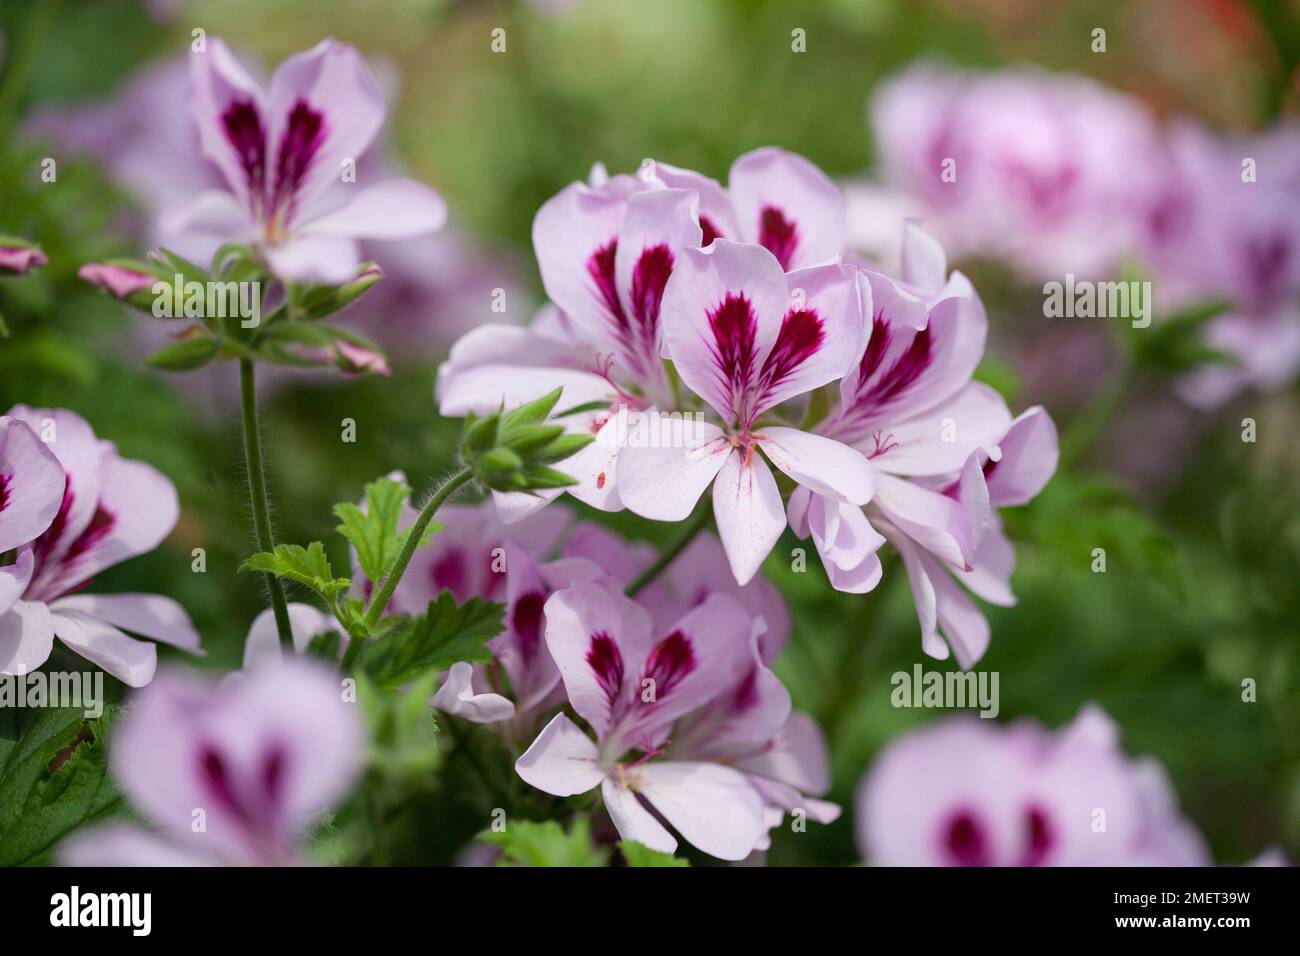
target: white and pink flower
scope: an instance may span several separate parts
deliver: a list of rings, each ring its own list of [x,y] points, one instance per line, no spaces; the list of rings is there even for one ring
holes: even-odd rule
[[[99,571],[155,548],[175,526],[179,515],[178,497],[170,481],[150,465],[122,458],[112,443],[97,438],[87,421],[69,410],[34,409],[20,404],[7,412],[6,421],[23,423],[57,460],[58,472],[50,468],[48,459],[29,448],[26,432],[6,424],[6,448],[14,446],[15,470],[0,483],[10,501],[0,505],[0,530],[6,510],[25,517],[20,534],[26,534],[43,521],[53,496],[59,496],[54,515],[39,534],[18,549],[15,562],[0,570],[0,673],[25,674],[44,663],[52,652],[54,638],[132,687],[142,686],[152,680],[156,666],[156,645],[128,635],[127,631],[201,655],[200,639],[186,612],[175,600],[161,595],[81,593]]]

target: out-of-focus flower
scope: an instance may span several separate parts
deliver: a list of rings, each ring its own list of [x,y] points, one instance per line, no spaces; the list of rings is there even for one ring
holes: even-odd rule
[[[135,699],[131,712],[115,731],[111,760],[115,779],[131,803],[156,830],[117,824],[79,834],[61,846],[60,861],[71,866],[301,865],[300,839],[314,820],[337,804],[350,790],[363,765],[364,737],[358,712],[343,700],[339,679],[320,663],[292,659],[252,669],[238,679],[213,683],[187,672],[165,672]]]
[[[1182,123],[1170,133],[1174,165],[1166,188],[1152,203],[1148,220],[1147,254],[1155,273],[1156,290],[1165,307],[1176,308],[1207,298],[1222,298],[1232,305],[1207,328],[1206,344],[1227,353],[1235,362],[1205,364],[1190,375],[1179,389],[1184,398],[1198,407],[1216,407],[1247,386],[1268,390],[1287,386],[1300,370],[1300,126],[1290,124],[1253,137],[1219,140],[1191,123]]]
[[[762,798],[741,770],[711,759],[673,759],[667,754],[676,722],[734,688],[754,663],[755,644],[747,615],[730,599],[716,594],[688,613],[663,636],[655,638],[648,612],[622,595],[618,585],[584,581],[551,597],[546,606],[546,642],[561,674],[570,705],[595,731],[595,742],[563,713],[557,714],[515,764],[518,774],[533,787],[564,797],[600,787],[604,804],[622,837],[665,852],[673,852],[678,842],[641,801],[648,803],[687,841],[710,855],[729,860],[742,860],[762,843],[767,828]],[[641,756],[624,759],[634,747]]]
[[[343,186],[354,181],[356,164],[383,125],[384,98],[360,55],[352,47],[330,39],[285,61],[274,74],[265,93],[219,39],[211,38],[205,51],[190,54],[193,111],[203,152],[218,168],[228,188],[204,192],[168,214],[164,227],[167,231],[194,232],[229,240],[253,242],[280,278],[338,285],[353,277],[362,262],[357,239],[405,239],[435,232],[445,222],[446,208],[435,192],[415,181],[397,179],[359,188],[352,196]]]
[[[870,863],[899,866],[1196,866],[1210,863],[1204,840],[1177,809],[1176,798],[1161,766],[1152,758],[1129,759],[1120,748],[1116,726],[1100,709],[1090,705],[1068,726],[1053,733],[1030,721],[1003,727],[974,718],[951,718],[901,737],[882,753],[859,787],[855,807],[859,850]]]
[[[860,506],[872,497],[872,475],[863,456],[839,442],[785,425],[769,410],[843,376],[853,362],[862,331],[864,306],[853,268],[836,263],[784,273],[777,259],[764,247],[718,239],[706,250],[686,250],[665,291],[663,309],[665,348],[681,381],[713,409],[722,425],[699,419],[666,420],[670,435],[629,446],[621,457],[620,492],[628,508],[656,520],[680,521],[687,517],[706,488],[713,484],[713,507],[721,539],[737,583],[747,583],[774,545],[785,525],[781,496],[764,456],[800,486],[810,487],[837,501]]]
[[[23,275],[32,268],[47,265],[49,260],[39,246],[18,238],[0,235],[0,272],[9,272]]]
[[[910,579],[921,624],[923,649],[934,657],[947,658],[950,648],[966,669],[983,655],[989,640],[988,623],[954,580],[996,605],[1015,603],[1008,584],[1015,556],[997,521],[995,507],[1023,504],[1039,492],[1056,468],[1057,440],[1054,425],[1042,408],[1031,408],[1013,422],[1003,399],[992,389],[970,379],[983,353],[988,322],[978,296],[961,273],[949,275],[941,246],[913,224],[904,230],[901,283],[878,273],[864,273],[875,309],[855,366],[840,382],[840,405],[817,430],[851,445],[867,458],[875,475],[875,494],[866,510],[828,498],[815,489],[796,489],[788,503],[789,522],[798,536],[813,538],[833,587],[856,594],[874,589],[883,571],[876,552],[886,539],[899,550]]]
[[[19,510],[34,508],[43,516],[52,491],[61,490],[61,500],[54,518],[40,535],[19,550],[16,561],[1,573],[4,613],[0,615],[0,671],[22,675],[41,665],[50,656],[55,638],[133,688],[151,681],[156,667],[156,645],[128,636],[127,631],[202,655],[200,639],[185,610],[175,601],[159,594],[79,594],[98,572],[156,547],[174,527],[180,513],[176,493],[170,481],[150,465],[122,458],[112,443],[98,439],[87,422],[71,411],[39,409],[18,405],[6,415],[27,425],[56,457],[66,479],[45,467],[40,472],[39,487],[15,485],[13,491],[34,496],[35,504],[15,504]]]
[[[243,667],[245,671],[278,664],[284,657],[277,632],[273,608],[268,608],[257,614],[246,637],[243,658]],[[294,651],[300,655],[304,654],[313,638],[331,632],[338,633],[340,640],[340,652],[346,643],[346,638],[334,617],[311,605],[298,602],[288,602],[287,608]]]
[[[1159,186],[1165,169],[1163,148],[1151,117],[1139,102],[1084,78],[1024,68],[982,74],[953,71],[923,63],[884,83],[875,95],[869,112],[885,185],[917,200],[916,212],[954,254],[1004,258],[1032,280],[1061,279],[1068,273],[1090,278],[1108,278],[1123,257],[1139,248],[1142,212]],[[871,215],[872,202],[858,206],[858,214]],[[850,232],[862,233],[866,226],[853,225]]]

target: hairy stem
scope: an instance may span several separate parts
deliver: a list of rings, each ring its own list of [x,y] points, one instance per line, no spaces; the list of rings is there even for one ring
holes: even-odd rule
[[[712,513],[711,502],[706,499],[693,516],[679,528],[677,533],[662,550],[654,562],[643,571],[627,586],[625,593],[630,597],[634,597],[647,586],[666,568],[674,561],[708,523]]]
[[[260,552],[271,552],[274,548],[256,404],[254,366],[250,359],[240,358],[241,402],[244,446],[249,492],[253,511],[256,546]],[[291,652],[293,648],[289,616],[281,582],[274,574],[266,573],[265,577],[281,647],[287,652]]]

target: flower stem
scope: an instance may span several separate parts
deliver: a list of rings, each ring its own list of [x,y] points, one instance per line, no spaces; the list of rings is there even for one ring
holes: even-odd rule
[[[240,358],[241,403],[244,447],[249,490],[254,518],[255,541],[259,551],[270,552],[274,548],[256,405],[254,369],[252,360]],[[281,647],[286,652],[292,652],[293,647],[289,616],[281,582],[274,574],[266,573],[265,577]]]
[[[471,479],[472,473],[469,468],[463,468],[444,482],[423,507],[405,539],[401,549],[372,598],[363,621],[367,629],[372,627],[378,622],[384,611],[435,513],[452,494]],[[350,645],[347,654],[354,657],[353,649]]]
[[[677,533],[664,547],[654,562],[629,583],[625,590],[627,597],[634,597],[647,586],[666,568],[674,561],[708,523],[712,513],[711,502],[706,499],[693,516],[679,528]]]

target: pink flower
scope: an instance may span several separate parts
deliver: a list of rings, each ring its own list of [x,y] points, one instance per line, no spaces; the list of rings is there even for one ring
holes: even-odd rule
[[[22,275],[32,268],[48,264],[48,259],[42,250],[36,245],[0,235],[0,272],[10,272]]]
[[[355,705],[344,703],[339,679],[319,663],[294,659],[252,670],[234,680],[212,682],[188,672],[167,671],[134,699],[132,710],[115,732],[110,762],[115,778],[133,806],[155,830],[120,823],[81,834],[63,844],[61,862],[74,866],[291,865],[303,863],[299,843],[311,823],[347,796],[363,765],[364,735]]]
[[[882,84],[872,101],[871,120],[885,183],[913,197],[932,228],[956,254],[1003,258],[1033,280],[1062,279],[1067,271],[1088,278],[1108,278],[1124,255],[1136,250],[1141,235],[1141,211],[1163,179],[1163,149],[1152,120],[1141,103],[1083,78],[1022,67],[985,74],[956,72],[932,65],[919,65]]]
[[[1205,343],[1237,359],[1236,363],[1214,363],[1201,367],[1181,383],[1180,392],[1189,403],[1202,408],[1217,407],[1247,386],[1271,391],[1287,386],[1300,370],[1300,157],[1300,125],[1283,126],[1248,138],[1218,139],[1190,123],[1182,123],[1169,136],[1174,163],[1167,187],[1152,204],[1148,227],[1148,256],[1156,273],[1156,287],[1166,307],[1175,308],[1208,298],[1225,298],[1233,307],[1210,323]]]
[[[852,267],[835,263],[784,273],[778,260],[764,247],[718,239],[707,250],[685,250],[663,296],[664,349],[681,381],[716,412],[722,424],[700,419],[659,422],[659,440],[630,446],[620,456],[620,493],[628,509],[655,520],[680,521],[687,517],[706,488],[713,483],[713,505],[720,536],[737,583],[747,583],[779,538],[785,523],[781,495],[764,457],[797,483],[838,501],[860,506],[872,498],[872,472],[862,455],[838,442],[782,424],[775,407],[841,377],[849,369],[862,336],[863,300]]]
[[[988,321],[977,295],[960,272],[948,276],[942,248],[921,230],[911,225],[904,232],[902,282],[867,272],[875,312],[854,366],[840,383],[840,406],[817,430],[852,446],[867,458],[875,476],[875,494],[865,511],[811,489],[796,488],[788,503],[789,522],[799,537],[812,536],[833,587],[852,593],[868,592],[878,584],[883,570],[876,552],[887,539],[899,550],[911,581],[921,623],[923,647],[932,657],[947,658],[950,647],[963,668],[971,667],[988,646],[989,625],[953,578],[984,599],[997,604],[1015,603],[1008,584],[1015,557],[997,522],[994,507],[1023,504],[1037,494],[1056,468],[1057,442],[1054,424],[1041,408],[1030,409],[1014,421],[998,393],[970,379],[983,353]]]
[[[285,61],[273,74],[268,91],[263,91],[219,39],[212,38],[206,51],[191,54],[193,109],[202,151],[220,171],[227,189],[203,192],[165,217],[164,231],[191,232],[256,244],[277,277],[339,285],[354,276],[362,261],[357,243],[361,239],[405,240],[436,231],[445,222],[445,205],[434,192],[416,181],[397,179],[366,186],[354,185],[347,176],[373,141],[385,118],[382,94],[355,48],[330,39]]]
[[[20,431],[10,431],[7,440],[28,457],[21,472],[14,472],[12,511],[28,515],[20,534],[27,534],[45,518],[53,494],[61,495],[54,517],[34,540],[20,548],[15,562],[0,572],[0,672],[23,675],[44,663],[52,651],[54,637],[130,686],[140,687],[152,680],[156,666],[156,646],[126,635],[125,630],[202,655],[200,639],[184,609],[172,599],[156,594],[78,594],[100,571],[156,547],[174,526],[180,513],[175,489],[167,478],[146,463],[122,459],[111,442],[98,440],[86,420],[67,410],[34,409],[19,404],[9,411],[7,418],[25,423],[57,458],[60,475],[43,460],[38,469]]]
[[[887,747],[859,787],[856,802],[858,848],[870,863],[897,866],[1196,866],[1210,863],[1203,839],[1177,809],[1176,798],[1160,765],[1151,758],[1129,760],[1119,747],[1117,728],[1101,710],[1090,705],[1067,727],[1053,733],[1030,721],[1002,727],[973,718],[950,718],[906,735]]]
[[[571,707],[595,731],[595,742],[563,713],[556,715],[516,763],[516,770],[531,786],[562,797],[600,788],[605,807],[622,837],[670,853],[678,842],[641,801],[645,801],[686,840],[708,854],[727,860],[742,860],[762,842],[766,829],[763,800],[742,771],[713,760],[673,759],[666,753],[675,722],[732,689],[753,664],[754,644],[747,615],[730,599],[716,594],[681,618],[665,635],[655,638],[648,612],[621,595],[618,586],[585,581],[551,597],[546,606],[546,642],[559,669]],[[642,755],[627,759],[633,748]]]

